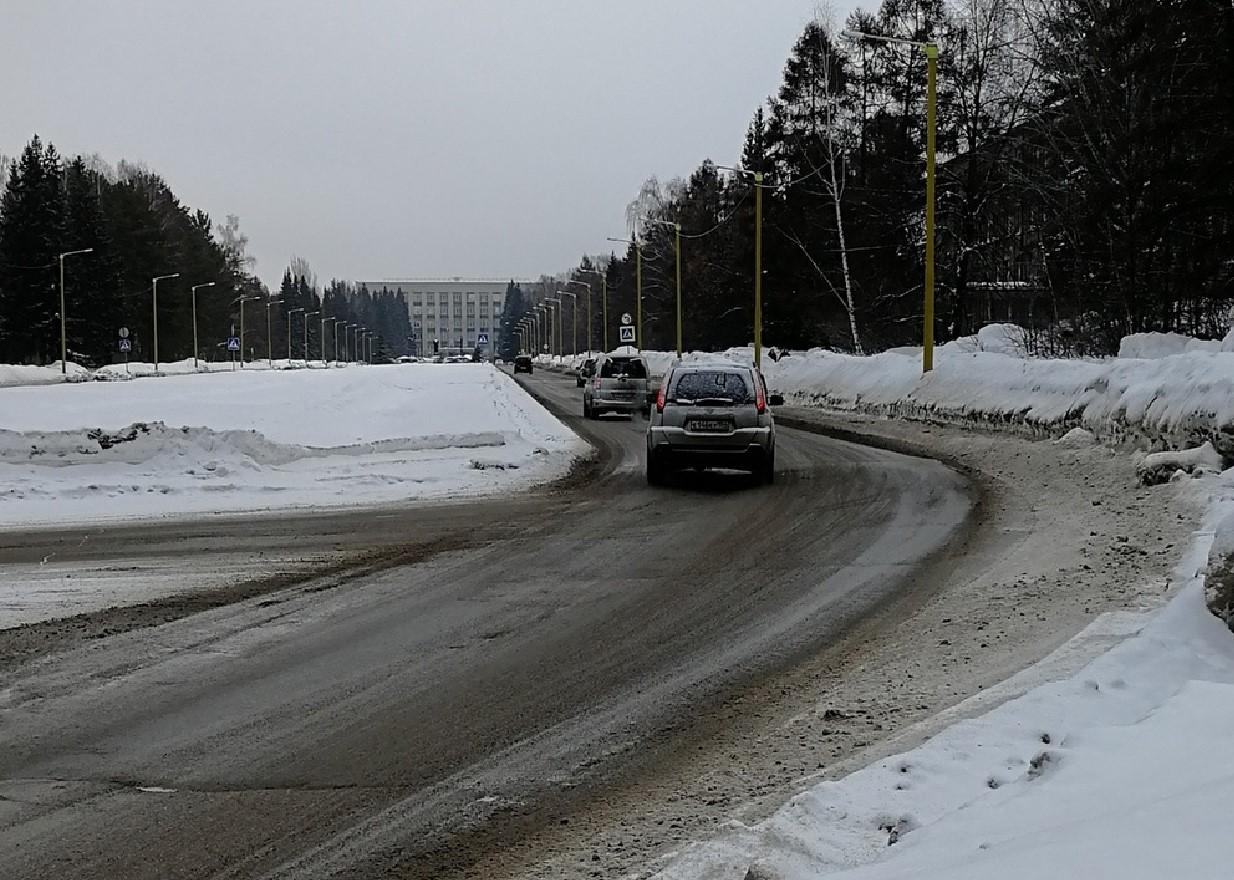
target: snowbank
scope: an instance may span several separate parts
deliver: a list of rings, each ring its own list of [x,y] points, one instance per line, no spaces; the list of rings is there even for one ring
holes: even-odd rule
[[[735,823],[716,840],[684,850],[659,876],[664,880],[740,880],[748,876],[778,880],[804,880],[827,876],[867,880],[962,880],[966,878],[1117,877],[1129,880],[1227,876],[1234,852],[1226,815],[1234,796],[1234,759],[1229,748],[1229,731],[1234,729],[1234,638],[1204,606],[1205,565],[1221,547],[1234,547],[1234,478],[1202,481],[1215,496],[1203,526],[1176,572],[1183,587],[1159,613],[1104,615],[1076,638],[1091,641],[1128,628],[1139,631],[1070,679],[1039,687],[981,717],[956,724],[913,751],[878,762],[839,781],[817,783],[764,822],[751,827]]]
[[[1190,352],[1210,352],[1222,350],[1222,342],[1218,340],[1202,340],[1175,333],[1146,332],[1134,334],[1124,337],[1120,342],[1118,358],[1155,359]]]
[[[10,388],[0,392],[0,525],[71,522],[146,516],[382,503],[500,490],[560,475],[584,446],[510,379],[488,365],[439,365],[428,369],[415,366],[381,366],[348,370],[238,371],[209,376],[188,374],[153,381]]]
[[[0,387],[9,387],[25,385],[45,385],[88,380],[91,372],[79,365],[71,362],[67,364],[67,371],[63,373],[59,361],[48,366],[0,364]]]
[[[1234,455],[1234,353],[1192,352],[1153,359],[1114,359],[1100,362],[1020,358],[986,351],[965,352],[944,346],[938,350],[934,370],[922,377],[918,358],[892,353],[861,357],[815,349],[764,365],[771,386],[801,403],[894,416],[1016,427],[1057,436],[1075,427],[1084,427],[1106,443],[1128,442],[1151,448],[1184,448],[1210,441],[1223,456]]]

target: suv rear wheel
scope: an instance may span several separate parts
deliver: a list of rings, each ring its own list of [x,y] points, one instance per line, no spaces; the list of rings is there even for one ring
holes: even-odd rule
[[[775,480],[775,470],[774,451],[764,457],[760,465],[760,469],[758,475],[762,482],[768,484],[774,484]]]
[[[666,484],[666,470],[661,457],[648,450],[646,461],[646,477],[648,485],[659,486]]]

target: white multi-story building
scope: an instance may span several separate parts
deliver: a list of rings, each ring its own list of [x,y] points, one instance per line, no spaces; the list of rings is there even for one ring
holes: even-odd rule
[[[487,354],[493,352],[499,343],[500,322],[506,292],[510,279],[471,279],[456,277],[447,279],[393,279],[363,282],[370,291],[388,290],[405,294],[415,337],[414,352],[421,355],[432,355],[435,351],[460,350],[470,352],[479,347]],[[487,334],[488,346],[478,344],[479,334]]]

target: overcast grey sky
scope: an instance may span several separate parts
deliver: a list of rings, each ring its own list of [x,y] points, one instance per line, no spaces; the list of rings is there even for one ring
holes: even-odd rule
[[[238,213],[263,279],[275,284],[292,253],[307,257],[321,279],[462,275],[508,277],[560,271],[624,231],[624,208],[647,176],[683,176],[708,156],[722,163],[738,158],[746,125],[759,102],[777,90],[787,52],[815,9],[811,0],[235,0],[13,0],[4,9],[0,80],[6,84],[0,123],[0,153],[16,154],[35,131],[68,154],[99,152],[108,160],[142,161],[165,177],[182,200],[219,220]],[[858,4],[845,0],[831,5],[840,18]]]

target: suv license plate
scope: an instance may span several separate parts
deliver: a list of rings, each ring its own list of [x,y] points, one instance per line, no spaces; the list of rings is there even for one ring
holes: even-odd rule
[[[694,432],[705,433],[727,433],[731,431],[731,423],[724,420],[692,420],[689,424],[689,429]]]

